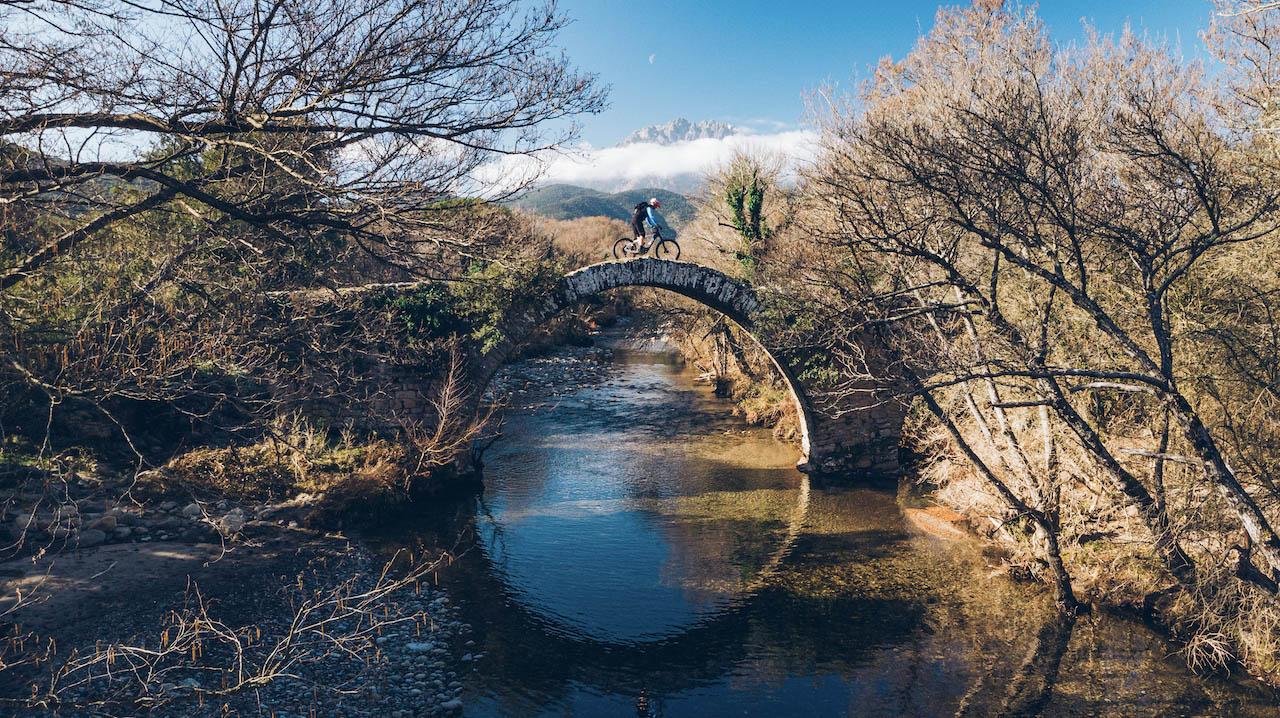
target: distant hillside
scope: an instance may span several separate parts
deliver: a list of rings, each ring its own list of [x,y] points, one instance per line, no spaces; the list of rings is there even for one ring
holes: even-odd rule
[[[86,175],[72,182],[70,190],[56,190],[39,195],[42,200],[59,200],[58,210],[72,217],[79,217],[100,209],[96,202],[130,186],[141,189],[149,189],[157,186],[152,181],[144,179],[126,180],[107,174],[97,176]],[[49,165],[56,167],[65,167],[69,165],[69,161],[53,155],[38,153],[15,143],[0,140],[0,173],[31,168],[39,169]]]
[[[629,221],[634,206],[639,202],[652,197],[657,197],[662,205],[658,213],[677,230],[694,217],[695,210],[689,199],[683,195],[663,189],[643,188],[611,194],[573,185],[555,184],[535,189],[509,204],[531,213],[551,219],[564,220],[595,216],[602,216]]]

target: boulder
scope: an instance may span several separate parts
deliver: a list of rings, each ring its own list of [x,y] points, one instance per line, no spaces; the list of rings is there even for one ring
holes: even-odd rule
[[[193,502],[182,509],[182,515],[188,518],[195,518],[204,514],[203,509],[198,504]]]
[[[246,522],[246,518],[242,510],[238,508],[227,513],[221,520],[221,524],[225,529],[231,533],[237,533],[243,528]]]
[[[107,533],[113,532],[117,528],[118,520],[116,516],[110,514],[106,514],[92,521],[88,524],[87,529],[92,530],[98,530]]]
[[[103,531],[94,529],[89,529],[80,533],[77,545],[82,548],[93,547],[105,543],[106,539],[106,535]]]

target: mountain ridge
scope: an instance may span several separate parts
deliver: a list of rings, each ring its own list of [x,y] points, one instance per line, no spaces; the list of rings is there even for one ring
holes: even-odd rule
[[[609,193],[569,184],[552,184],[536,188],[507,204],[539,216],[557,220],[565,220],[596,216],[604,216],[629,222],[635,204],[651,197],[657,197],[662,205],[659,212],[665,221],[678,230],[683,224],[692,220],[696,210],[688,197],[670,190],[648,187]]]

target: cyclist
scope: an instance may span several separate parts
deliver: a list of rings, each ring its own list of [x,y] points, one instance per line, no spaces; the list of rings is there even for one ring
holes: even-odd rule
[[[632,247],[634,252],[639,253],[647,249],[648,245],[644,243],[646,223],[655,228],[659,227],[658,218],[654,210],[661,207],[659,200],[655,197],[645,202],[641,202],[634,207],[631,223],[634,234],[634,239]]]

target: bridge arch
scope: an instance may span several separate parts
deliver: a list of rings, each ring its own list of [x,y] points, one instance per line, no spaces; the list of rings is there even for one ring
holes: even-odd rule
[[[690,298],[721,313],[744,329],[764,351],[781,376],[796,407],[800,425],[802,459],[799,466],[804,471],[810,470],[811,436],[815,423],[811,403],[791,369],[755,334],[754,319],[762,305],[750,288],[715,269],[693,263],[647,258],[640,258],[622,262],[606,262],[586,266],[564,276],[542,297],[532,299],[519,310],[506,317],[500,325],[501,340],[473,358],[470,373],[473,397],[478,402],[498,369],[537,329],[561,313],[583,301],[611,290],[626,287],[650,287],[668,290]]]

